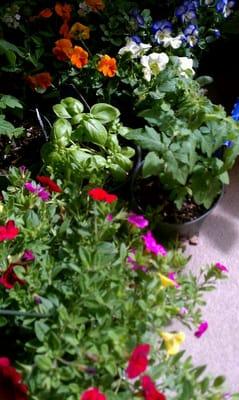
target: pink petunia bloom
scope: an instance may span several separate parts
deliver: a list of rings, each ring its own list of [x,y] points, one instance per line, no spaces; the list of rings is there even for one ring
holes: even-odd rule
[[[106,396],[102,393],[100,392],[98,388],[93,387],[88,389],[81,395],[80,400],[106,400]]]
[[[10,264],[0,277],[0,284],[6,288],[6,289],[10,289],[14,288],[15,284],[18,283],[21,285],[25,285],[25,281],[19,278],[16,274],[14,270],[15,267],[19,265],[20,264]]]
[[[127,221],[138,228],[142,229],[148,226],[149,225],[149,221],[142,215],[138,215],[134,213],[130,213],[127,219]]]
[[[106,219],[109,223],[110,222],[113,220],[113,215],[112,214],[108,214],[106,217]]]
[[[27,182],[24,184],[24,188],[30,192],[37,195],[37,196],[42,199],[40,200],[47,201],[50,199],[50,193],[46,190],[40,185],[35,183],[36,182]]]
[[[144,399],[147,400],[166,400],[166,396],[162,393],[158,391],[155,384],[151,378],[147,375],[145,375],[140,378],[140,382],[143,390]]]
[[[157,243],[154,237],[153,236],[151,231],[146,231],[148,232],[144,235],[142,237],[144,241],[146,247],[146,251],[151,252],[156,255],[161,254],[159,255],[165,256],[167,255],[167,251],[166,250],[161,244]]]
[[[221,264],[222,263],[217,262],[215,265],[216,268],[222,272],[229,272],[228,268]]]
[[[196,332],[194,334],[195,337],[200,338],[205,332],[208,328],[208,322],[206,321],[202,323],[201,323],[198,328]]]
[[[35,260],[35,256],[31,250],[28,250],[26,249],[23,254],[21,258],[22,261],[33,261]]]
[[[4,226],[0,226],[0,242],[6,240],[11,240],[15,239],[15,238],[19,233],[19,228],[17,228],[14,221],[13,220],[9,220]]]
[[[178,288],[181,286],[177,283],[176,278],[176,273],[174,272],[170,272],[172,273],[168,273],[168,278],[174,282],[175,282],[175,287]]]
[[[39,189],[37,193],[38,197],[41,198],[42,201],[48,201],[50,198],[50,193],[46,190],[43,188],[39,188]]]

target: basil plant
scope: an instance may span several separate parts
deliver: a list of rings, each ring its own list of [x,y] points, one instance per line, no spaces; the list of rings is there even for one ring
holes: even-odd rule
[[[129,130],[121,124],[119,120],[120,113],[118,109],[106,103],[99,103],[92,106],[89,112],[84,112],[84,106],[80,101],[71,97],[67,97],[53,107],[54,112],[58,118],[56,120],[53,125],[49,143],[43,145],[42,154],[43,159],[46,164],[69,178],[77,177],[83,179],[101,175],[105,177],[110,176],[115,182],[121,182],[127,179],[128,174],[132,167],[132,163],[131,159],[135,153],[133,147],[122,147],[119,142],[119,136],[124,136]]]

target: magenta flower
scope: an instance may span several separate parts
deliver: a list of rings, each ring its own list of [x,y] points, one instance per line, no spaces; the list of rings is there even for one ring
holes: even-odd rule
[[[208,324],[206,320],[205,322],[201,323],[198,328],[196,332],[195,331],[194,336],[197,336],[195,337],[200,338],[205,332],[208,328]]]
[[[19,169],[20,173],[23,178],[25,177],[25,173],[27,172],[27,167],[24,165],[20,166]]]
[[[167,255],[167,251],[166,250],[161,244],[157,243],[154,237],[153,236],[151,231],[147,231],[147,233],[146,234],[142,236],[147,251],[150,252],[154,253],[156,255],[161,254],[159,255],[165,256]]]
[[[182,316],[184,316],[188,314],[188,309],[185,307],[181,307],[180,311],[179,309],[179,314]]]
[[[168,278],[174,282],[175,282],[175,287],[178,288],[181,286],[177,283],[176,278],[176,273],[174,272],[170,272],[172,273],[168,273]]]
[[[146,266],[138,264],[134,258],[130,256],[128,256],[127,261],[130,265],[131,270],[137,271],[135,270],[140,270],[146,273],[148,270],[148,268]]]
[[[148,226],[149,225],[149,221],[146,219],[145,219],[143,215],[138,215],[134,213],[130,213],[127,219],[127,221],[138,228],[142,229]]]
[[[216,268],[218,269],[222,272],[229,272],[228,268],[221,264],[222,263],[217,262],[215,265]]]
[[[35,183],[36,182],[27,182],[24,184],[24,188],[30,192],[35,194],[44,201],[48,201],[50,198],[50,193],[46,190],[40,185]]]
[[[106,216],[106,220],[110,222],[113,220],[113,215],[111,214],[109,214]]]
[[[33,261],[35,260],[35,256],[31,250],[25,250],[21,258],[22,261]]]

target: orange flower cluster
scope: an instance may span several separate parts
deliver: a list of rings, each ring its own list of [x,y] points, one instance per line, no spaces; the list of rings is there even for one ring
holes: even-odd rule
[[[101,0],[85,0],[85,3],[94,11],[102,11],[105,7],[105,5],[103,1]]]
[[[66,4],[56,3],[55,7],[55,11],[57,15],[61,17],[63,21],[63,23],[60,28],[59,33],[65,38],[69,38],[69,22],[71,18],[72,8],[73,7],[69,4],[65,3]]]
[[[97,68],[97,70],[100,72],[105,76],[108,77],[114,77],[116,74],[117,70],[117,66],[116,59],[111,57],[108,55],[104,55],[104,57],[103,55],[98,63]]]
[[[89,39],[90,35],[90,28],[84,25],[79,22],[75,22],[77,23],[73,24],[70,30],[70,34],[71,38],[75,39],[75,40],[79,39],[83,39],[84,40]]]
[[[53,49],[53,53],[56,57],[57,59],[61,61],[65,61],[70,60],[73,65],[80,69],[81,68],[88,64],[88,53],[83,48],[79,46],[74,46],[73,48],[72,42],[68,39],[60,39],[55,42],[55,46],[56,45]]]
[[[26,80],[27,82],[33,90],[38,89],[36,88],[46,89],[51,86],[52,82],[52,78],[50,74],[47,72],[43,72],[35,75],[30,75],[26,77]]]

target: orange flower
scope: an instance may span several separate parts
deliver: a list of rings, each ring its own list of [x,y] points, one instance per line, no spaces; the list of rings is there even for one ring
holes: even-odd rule
[[[65,61],[70,58],[73,51],[73,49],[71,41],[68,39],[60,39],[55,42],[55,46],[56,45],[52,50],[57,59],[61,61]]]
[[[76,24],[73,24],[70,30],[70,33],[71,37],[77,40],[78,39],[82,39],[84,40],[89,39],[90,35],[90,28],[78,22],[74,23]]]
[[[83,68],[87,63],[88,65],[88,54],[83,48],[79,46],[75,46],[72,53],[71,57],[70,57],[72,64],[78,68]]]
[[[61,26],[59,31],[60,35],[62,35],[65,39],[69,39],[71,36],[69,32],[69,26],[67,22],[64,22]]]
[[[40,13],[39,11],[38,17],[46,18],[50,18],[52,15],[53,14],[50,8],[47,8],[43,9]]]
[[[43,72],[35,75],[30,76],[32,75],[27,76],[26,79],[27,82],[33,90],[37,88],[46,89],[50,86],[51,86],[52,80],[52,79],[51,75],[47,72]]]
[[[103,1],[101,0],[85,0],[85,3],[91,8],[92,8],[93,11],[102,11],[105,7],[105,5]]]
[[[55,11],[57,15],[61,17],[64,21],[65,22],[69,21],[71,18],[72,6],[69,4],[65,3],[64,5],[59,3],[56,3],[55,7]]]
[[[98,71],[102,73],[105,76],[110,77],[114,77],[116,73],[117,69],[116,59],[111,57],[107,55],[103,55],[105,56],[102,56],[97,66]]]

